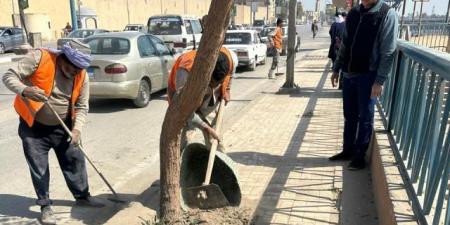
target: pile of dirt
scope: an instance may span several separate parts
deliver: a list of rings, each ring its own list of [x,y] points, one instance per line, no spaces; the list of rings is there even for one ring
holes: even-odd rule
[[[250,210],[241,208],[233,207],[227,207],[223,208],[209,210],[190,210],[184,213],[183,218],[182,224],[189,225],[251,225],[251,219]]]

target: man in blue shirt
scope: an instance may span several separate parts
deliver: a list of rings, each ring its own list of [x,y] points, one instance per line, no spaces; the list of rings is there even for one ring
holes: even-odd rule
[[[390,8],[383,0],[362,0],[360,5],[354,8],[348,13],[346,21],[346,30],[344,34],[344,38],[333,66],[333,74],[331,78],[333,88],[337,84],[340,70],[344,73],[343,90],[344,130],[343,151],[335,156],[330,157],[330,160],[352,160],[349,165],[349,169],[356,170],[365,168],[365,152],[367,151],[372,133],[374,116],[374,105],[377,97],[381,96],[384,82],[387,78],[392,69],[394,58],[398,28],[398,18],[395,10]]]

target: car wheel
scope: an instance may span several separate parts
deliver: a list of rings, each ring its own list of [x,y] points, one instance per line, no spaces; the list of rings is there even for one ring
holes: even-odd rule
[[[146,80],[141,80],[139,86],[138,94],[136,98],[136,99],[133,100],[133,105],[134,103],[135,107],[140,108],[147,106],[150,100],[151,92],[151,88],[149,82]]]
[[[5,52],[5,47],[3,43],[0,43],[0,54],[6,53]]]
[[[254,71],[256,69],[257,59],[256,57],[252,64],[249,65],[249,69],[250,71]]]

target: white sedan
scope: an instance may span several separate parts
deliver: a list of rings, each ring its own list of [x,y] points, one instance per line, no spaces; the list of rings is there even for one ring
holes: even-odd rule
[[[238,66],[248,66],[250,70],[255,70],[257,64],[266,64],[266,56],[267,48],[266,44],[262,43],[259,34],[256,30],[229,30],[225,35],[224,46],[231,50],[235,52],[238,57]]]

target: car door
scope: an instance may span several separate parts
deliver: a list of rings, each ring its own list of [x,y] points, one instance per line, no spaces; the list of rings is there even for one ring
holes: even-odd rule
[[[161,68],[163,84],[163,88],[167,88],[168,82],[168,78],[171,70],[174,63],[174,58],[172,53],[166,45],[158,37],[148,35],[154,45],[156,49],[160,59],[162,66]]]
[[[151,81],[151,92],[161,89],[162,85],[162,74],[161,69],[162,65],[159,59],[157,51],[155,47],[151,42],[147,35],[143,35],[138,38],[138,46],[140,57],[139,69],[140,77],[144,76],[148,76]]]
[[[22,29],[18,28],[14,28],[13,30],[14,42],[14,46],[19,46],[25,43],[24,37]]]
[[[261,38],[259,33],[256,33],[258,49],[258,54],[261,59],[266,57],[267,47],[267,45],[261,41]]]

